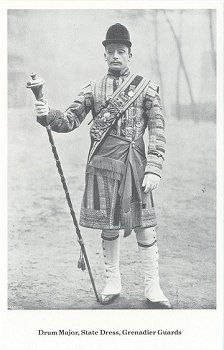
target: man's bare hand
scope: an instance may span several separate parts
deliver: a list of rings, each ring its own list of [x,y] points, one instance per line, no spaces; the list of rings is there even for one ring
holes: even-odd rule
[[[150,191],[155,190],[158,186],[160,181],[160,177],[154,174],[145,174],[142,185],[143,188],[144,186],[144,193],[148,193]]]
[[[46,100],[45,102],[41,101],[35,101],[34,105],[34,109],[36,113],[36,115],[42,117],[40,116],[44,116],[48,115],[49,111],[49,108],[48,103]]]

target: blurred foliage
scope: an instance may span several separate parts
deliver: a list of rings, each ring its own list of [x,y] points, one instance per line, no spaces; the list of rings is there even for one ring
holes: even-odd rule
[[[189,84],[195,104],[209,104],[214,105],[216,96],[214,60],[215,54],[215,10],[145,10],[116,9],[112,10],[8,10],[8,72],[9,106],[27,106],[32,104],[33,98],[29,91],[25,91],[25,86],[31,72],[35,71],[46,80],[45,93],[49,101],[50,105],[63,110],[69,105],[81,88],[87,81],[96,79],[104,75],[107,70],[103,57],[104,49],[102,45],[108,27],[118,21],[128,27],[133,45],[133,59],[131,63],[131,70],[148,77],[155,83],[160,84],[160,89],[168,118],[174,117],[178,112],[173,113],[173,105],[178,103],[182,106],[192,103],[189,93]],[[179,42],[185,68],[189,78],[188,84],[184,70],[177,73],[180,62],[180,52],[178,52],[177,39]],[[167,18],[169,19],[177,38],[176,42]],[[177,74],[180,74],[179,87],[177,87]],[[179,97],[177,100],[177,88]],[[215,116],[213,111],[211,116]]]

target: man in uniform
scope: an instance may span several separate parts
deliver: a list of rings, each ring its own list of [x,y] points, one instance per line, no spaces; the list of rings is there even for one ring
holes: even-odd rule
[[[44,126],[49,125],[54,132],[70,132],[79,126],[90,111],[92,112],[93,122],[90,130],[91,140],[91,145],[87,162],[85,188],[81,209],[80,220],[80,226],[102,230],[102,244],[106,273],[106,284],[100,298],[102,304],[112,303],[119,295],[121,291],[121,279],[119,267],[119,230],[124,229],[124,236],[128,236],[134,229],[135,232],[145,278],[145,294],[150,308],[172,309],[169,301],[162,291],[159,283],[158,260],[158,251],[155,228],[156,220],[152,192],[159,185],[165,150],[164,121],[163,111],[158,93],[158,86],[138,75],[131,74],[128,65],[132,57],[130,36],[127,28],[117,22],[109,28],[106,34],[106,39],[102,43],[105,48],[104,58],[109,68],[107,75],[97,82],[92,81],[85,85],[77,98],[64,113],[60,111],[48,108],[48,104],[36,100],[35,107],[38,122]],[[149,144],[146,156],[143,135],[148,128]]]

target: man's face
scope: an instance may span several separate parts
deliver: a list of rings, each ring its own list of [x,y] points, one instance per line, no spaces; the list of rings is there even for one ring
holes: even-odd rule
[[[128,47],[126,45],[120,44],[109,44],[111,45],[107,45],[105,51],[104,56],[109,68],[113,70],[120,71],[127,67],[128,63],[131,59],[132,55],[129,51]]]

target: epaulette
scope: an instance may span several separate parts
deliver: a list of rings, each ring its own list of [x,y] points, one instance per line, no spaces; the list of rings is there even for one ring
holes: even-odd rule
[[[148,87],[146,94],[150,96],[155,97],[156,94],[159,93],[159,85],[155,84],[154,83],[150,81]]]
[[[82,90],[84,94],[88,94],[92,92],[92,86],[91,82],[89,82],[83,86],[82,89]]]

